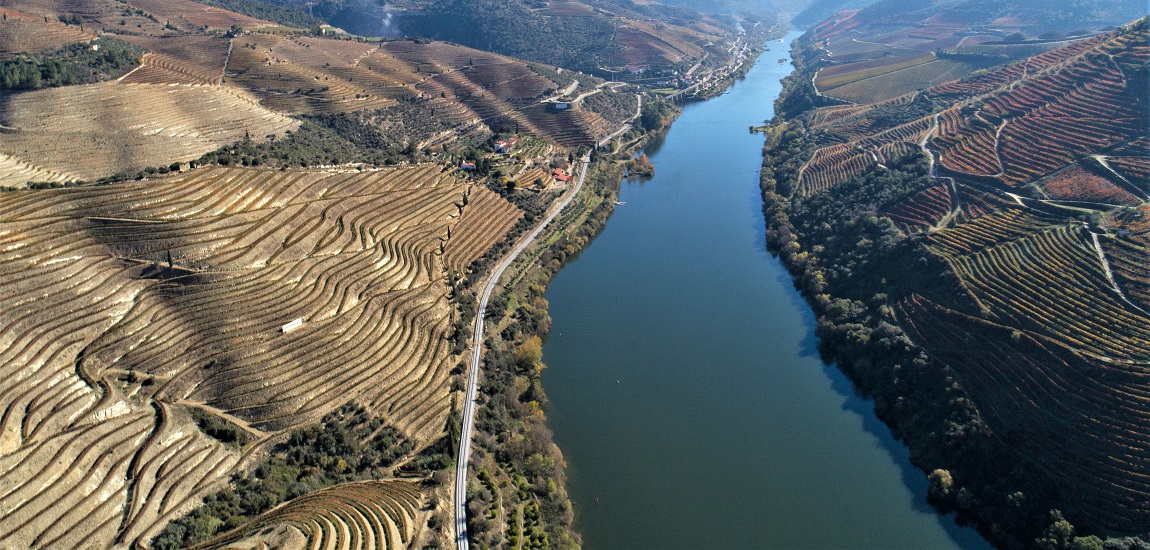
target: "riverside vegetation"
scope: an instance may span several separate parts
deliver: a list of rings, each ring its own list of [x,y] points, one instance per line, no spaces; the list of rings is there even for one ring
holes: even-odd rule
[[[912,462],[929,475],[931,502],[942,512],[956,511],[960,522],[973,522],[996,544],[1009,548],[1149,548],[1142,535],[1150,525],[1145,474],[1150,466],[1150,443],[1138,402],[1147,368],[1147,303],[1140,293],[1146,279],[1146,181],[1105,167],[1107,157],[1146,169],[1146,18],[1129,25],[1007,66],[875,104],[845,105],[819,95],[812,86],[813,74],[828,65],[817,28],[794,43],[795,72],[785,80],[775,119],[766,126],[761,183],[770,249],[779,255],[818,316],[819,350],[852,378],[896,436],[908,445]],[[1100,115],[1108,121],[1108,132],[1088,130]],[[1142,259],[1140,267],[1126,267],[1131,253]],[[1016,152],[1020,142],[1033,153]]]
[[[574,518],[566,487],[565,463],[546,423],[547,395],[541,383],[542,364],[541,345],[550,328],[545,292],[548,282],[600,232],[613,211],[628,158],[626,151],[613,155],[594,153],[582,193],[506,276],[506,283],[493,295],[488,307],[488,351],[483,360],[472,472],[477,472],[468,487],[468,531],[472,544],[482,548],[570,548],[580,546],[579,535],[572,530]],[[656,103],[642,128],[651,136],[665,130],[680,110],[671,103]]]

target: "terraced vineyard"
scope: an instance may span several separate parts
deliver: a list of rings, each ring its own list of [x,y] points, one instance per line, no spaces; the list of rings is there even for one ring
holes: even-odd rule
[[[815,88],[824,95],[853,103],[874,103],[934,86],[937,93],[965,97],[988,92],[1019,78],[1034,74],[1073,55],[1067,52],[1052,53],[1069,44],[1080,52],[1090,49],[1088,44],[1054,40],[1020,43],[1002,40],[1003,36],[1017,32],[1033,36],[1057,27],[1066,32],[1069,12],[1075,11],[1083,29],[1087,19],[1110,18],[1111,24],[1123,24],[1145,12],[1133,9],[1134,3],[1124,7],[1127,16],[1086,8],[1086,2],[1052,16],[1045,23],[1035,12],[1016,18],[1000,16],[1002,12],[1017,9],[1004,5],[996,9],[944,6],[938,1],[925,1],[917,4],[905,4],[895,9],[880,6],[842,11],[811,29],[811,38],[827,55],[824,64],[814,76]],[[991,75],[983,74],[984,70],[1002,63],[1029,58],[1028,64]]]
[[[55,21],[44,22],[42,16],[23,12],[5,7],[0,7],[0,60],[21,52],[33,52],[58,48],[70,43],[94,38],[96,34],[82,30],[77,26],[68,25]]]
[[[133,0],[133,6],[146,12],[158,20],[164,20],[165,24],[174,26],[183,31],[192,31],[200,29],[215,30],[226,30],[235,24],[248,29],[273,26],[273,23],[223,9],[198,3],[190,0]]]
[[[1001,324],[1023,328],[1029,333],[1041,335],[1077,353],[1116,363],[1145,363],[1150,354],[1150,333],[1145,314],[1134,309],[1114,290],[1086,231],[1059,226],[1035,232],[963,255],[945,254],[965,287]],[[977,226],[991,223],[988,217],[968,225]]]
[[[934,227],[946,218],[954,210],[954,199],[950,187],[944,184],[938,184],[909,197],[898,204],[886,214],[902,228],[909,231],[926,229]]]
[[[1150,525],[1150,428],[1144,409],[1150,386],[1150,152],[1145,70],[1150,58],[1146,17],[1118,30],[1077,41],[1000,68],[898,97],[865,103],[814,108],[768,131],[771,140],[794,136],[786,151],[806,153],[768,162],[775,178],[787,177],[791,195],[774,204],[796,222],[786,227],[795,240],[777,243],[815,303],[849,297],[860,307],[871,299],[872,340],[902,331],[924,355],[881,367],[853,366],[859,379],[875,378],[890,386],[870,387],[899,430],[917,430],[925,414],[893,402],[914,397],[895,388],[915,375],[882,373],[905,368],[914,360],[941,370],[946,395],[967,400],[946,409],[949,424],[934,431],[956,430],[911,452],[979,453],[992,446],[1019,464],[1000,479],[965,480],[967,495],[941,499],[967,517],[1003,528],[1018,508],[997,505],[1012,498],[1001,487],[1012,483],[1040,496],[1035,515],[1057,508],[1076,526],[1100,537],[1145,534]],[[814,60],[801,78],[830,85],[867,87],[876,79],[860,71],[902,67],[922,54],[893,27],[854,21],[849,11],[819,28],[805,53]],[[863,250],[883,240],[903,243],[909,255],[892,266],[862,266],[864,256],[845,242]],[[829,340],[861,327],[833,303],[819,314],[842,325],[821,329]],[[995,466],[973,459],[923,468],[960,468],[954,478],[974,479]],[[868,58],[860,37],[910,51],[894,59]],[[893,352],[879,344],[860,352],[853,331],[845,345],[848,360],[871,351],[876,358]],[[1038,518],[1039,531],[1024,531],[1023,546],[1040,535],[1050,519]],[[964,443],[982,429],[993,443]],[[914,37],[924,41],[946,33],[938,29]],[[958,426],[960,414],[977,415],[977,420]],[[915,260],[926,272],[905,276]],[[891,175],[891,165],[911,174],[902,179]],[[787,235],[783,228],[771,227],[773,236]]]
[[[1042,187],[1045,193],[1055,199],[1078,200],[1108,204],[1136,206],[1143,200],[1098,173],[1104,171],[1097,167],[1086,168],[1096,163],[1089,161],[1081,161],[1043,180]]]
[[[1090,153],[1137,139],[1145,135],[1146,101],[1124,71],[1111,57],[1123,51],[1132,64],[1145,63],[1150,54],[1135,46],[1144,34],[1130,33],[1107,40],[1087,40],[1093,46],[1083,50],[1079,44],[1051,52],[1051,58],[1065,58],[1058,65],[1048,66],[1038,74],[1032,74],[1016,86],[1003,87],[978,99],[984,106],[972,115],[961,116],[956,112],[951,112],[935,143],[944,167],[960,174],[996,177],[1008,184],[1016,185],[1054,171]],[[1030,69],[1025,62],[1002,70],[1008,72]],[[1005,78],[991,76],[994,82]]]
[[[253,98],[239,92],[199,86],[176,86],[107,82],[98,84],[46,89],[10,96],[0,109],[0,124],[9,128],[0,134],[0,150],[31,166],[32,177],[38,177],[37,171],[74,175],[85,180],[93,180],[120,172],[134,172],[148,166],[166,166],[173,162],[185,162],[248,136],[259,138],[297,128],[298,122],[259,106]],[[21,186],[29,180],[27,172],[11,171],[0,185]]]
[[[1087,361],[1038,336],[1017,332],[1009,327],[957,312],[916,296],[901,305],[899,314],[908,335],[932,355],[953,368],[961,385],[978,406],[980,414],[993,432],[1020,455],[1039,462],[1041,469],[1064,489],[1072,514],[1088,513],[1112,529],[1128,532],[1141,530],[1149,501],[1145,483],[1138,480],[1150,460],[1150,446],[1147,441],[1145,400],[1148,382],[1146,371]]]
[[[440,165],[426,164],[396,169],[342,172],[207,168],[157,181],[0,194],[0,286],[5,288],[0,315],[0,408],[0,547],[106,545],[148,541],[168,521],[183,514],[240,467],[241,453],[196,429],[186,407],[198,408],[247,434],[249,454],[267,446],[283,431],[311,423],[353,398],[386,419],[406,437],[423,446],[443,431],[449,406],[449,318],[447,275],[482,255],[522,213],[487,190],[471,191]],[[313,541],[382,541],[392,548],[412,539],[422,495],[414,484],[390,481],[337,487],[293,501],[261,518],[259,526],[235,533],[237,540],[275,524]]]
[[[252,97],[265,109],[288,115],[360,111],[389,107],[413,99],[427,100],[424,110],[450,127],[460,136],[510,127],[567,145],[589,143],[606,130],[607,122],[591,112],[556,112],[541,105],[537,101],[558,86],[515,59],[442,42],[422,43],[407,41],[372,43],[278,34],[252,34],[233,39],[195,35],[163,38],[135,37],[131,40],[150,49],[142,66],[123,80],[127,83],[220,85]]]
[[[846,142],[819,148],[801,168],[797,180],[801,185],[800,192],[808,195],[823,191],[853,176],[920,150],[921,144],[933,130],[933,117],[926,117],[869,135],[862,134],[860,127],[869,127],[874,121],[866,120],[869,110],[861,110],[853,113],[841,112],[821,119],[820,123],[811,125],[815,130],[848,136],[853,135],[859,136]]]
[[[277,547],[288,546],[292,547],[349,549],[364,548],[395,549],[408,548],[417,529],[416,519],[425,515],[420,509],[423,498],[416,484],[402,481],[372,481],[345,484],[308,494],[262,515],[243,527],[205,543],[202,547],[257,547],[261,544]]]
[[[134,43],[148,49],[141,66],[121,80],[127,83],[173,84],[190,84],[221,85],[230,46],[229,39],[216,36],[188,35],[186,36],[158,38],[154,37],[132,37],[128,39]]]
[[[618,29],[614,39],[620,44],[620,49],[603,60],[613,66],[624,66],[630,64],[644,64],[680,61],[684,59],[696,58],[704,52],[702,45],[708,38],[701,33],[684,28],[676,28],[669,33],[666,24],[656,31],[655,25],[645,21],[634,20],[628,22],[627,26]]]
[[[86,0],[80,4],[47,0],[21,0],[3,8],[9,33],[0,33],[0,57],[22,49],[39,49],[92,38],[91,29],[143,21],[123,38],[147,49],[140,66],[118,81],[13,94],[0,107],[0,187],[19,187],[35,182],[94,180],[120,173],[133,174],[144,168],[187,162],[247,136],[258,141],[297,128],[293,115],[364,112],[389,108],[380,127],[402,147],[409,141],[419,148],[479,140],[491,132],[507,129],[569,146],[589,144],[616,129],[595,112],[575,109],[560,113],[538,102],[559,87],[523,61],[444,42],[405,41],[369,42],[323,38],[267,29],[270,23],[187,0],[176,2],[144,2],[128,15],[111,0]],[[235,37],[201,32],[233,25],[255,30]],[[56,21],[56,15],[81,18],[90,30]]]
[[[1090,39],[1072,42],[1066,46],[1028,58],[1022,61],[994,71],[942,84],[931,88],[931,94],[942,97],[965,98],[975,95],[980,95],[996,90],[1002,86],[1033,74],[1039,74],[1097,46],[1104,38]]]
[[[995,65],[996,61],[988,60],[979,62],[959,61],[948,59],[938,59],[933,56],[922,58],[916,56],[904,61],[907,66],[893,65],[886,67],[890,71],[872,76],[866,76],[874,69],[849,67],[844,69],[845,77],[833,82],[846,81],[845,83],[826,88],[820,83],[820,92],[828,96],[854,103],[872,103],[886,100],[908,94],[925,87],[950,81],[978,70]],[[867,61],[851,65],[871,62]]]
[[[460,217],[459,225],[467,229],[464,234],[457,237],[453,235],[444,248],[444,260],[448,268],[458,273],[466,273],[468,264],[474,259],[476,250],[485,251],[497,243],[522,217],[522,211],[484,186],[469,187],[467,192],[468,206]]]

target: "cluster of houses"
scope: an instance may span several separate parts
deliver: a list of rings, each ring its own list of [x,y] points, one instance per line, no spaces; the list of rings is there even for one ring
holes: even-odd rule
[[[495,152],[504,154],[511,153],[520,143],[520,139],[516,135],[495,141],[494,148]],[[552,172],[552,176],[555,181],[563,183],[569,183],[573,180],[573,176],[567,173],[566,169],[560,168],[555,168]],[[466,160],[460,163],[459,167],[463,170],[468,171],[475,171],[478,164],[474,161]]]
[[[688,74],[680,75],[676,74],[673,78],[665,80],[661,80],[656,83],[657,86],[666,87],[674,87],[676,88],[687,87],[697,82],[698,79],[694,76]]]
[[[517,136],[513,136],[498,140],[494,143],[494,149],[496,153],[506,154],[511,152],[519,145],[520,141]],[[460,163],[460,168],[467,171],[474,171],[476,168],[476,162],[472,161],[464,161]]]

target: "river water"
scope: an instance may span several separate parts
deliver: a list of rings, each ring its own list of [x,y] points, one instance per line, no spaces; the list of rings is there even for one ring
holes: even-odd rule
[[[553,280],[547,292],[554,327],[544,349],[544,385],[550,397],[549,422],[566,457],[578,528],[588,549],[691,548],[990,548],[975,532],[937,514],[925,503],[926,478],[908,463],[907,452],[875,417],[871,404],[857,397],[842,373],[818,360],[812,313],[794,289],[782,265],[767,253],[757,180],[762,136],[749,134],[748,127],[771,117],[781,78],[791,71],[785,45],[774,41],[753,70],[724,96],[688,106],[664,139],[647,147],[657,173],[650,182],[624,182],[617,209],[601,235]]]

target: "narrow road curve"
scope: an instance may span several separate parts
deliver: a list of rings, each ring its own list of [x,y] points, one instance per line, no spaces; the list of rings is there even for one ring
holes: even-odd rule
[[[540,100],[540,103],[547,103],[552,101],[556,101],[565,96],[571,93],[579,87],[580,81],[575,79],[568,87],[564,89],[559,91],[557,95]]]
[[[632,123],[640,117],[643,103],[643,96],[640,92],[636,94],[637,102],[637,107],[635,115],[625,121],[619,129],[613,133],[597,142],[597,147],[603,147],[633,127]]]
[[[469,545],[466,520],[466,490],[470,452],[470,446],[473,430],[479,368],[482,355],[485,311],[490,297],[497,286],[502,274],[576,196],[583,185],[590,162],[590,151],[581,159],[582,169],[575,185],[559,205],[527,236],[521,239],[517,246],[504,260],[491,275],[481,296],[476,316],[472,340],[473,348],[468,377],[455,479],[454,498],[456,537],[458,550],[469,550]]]

